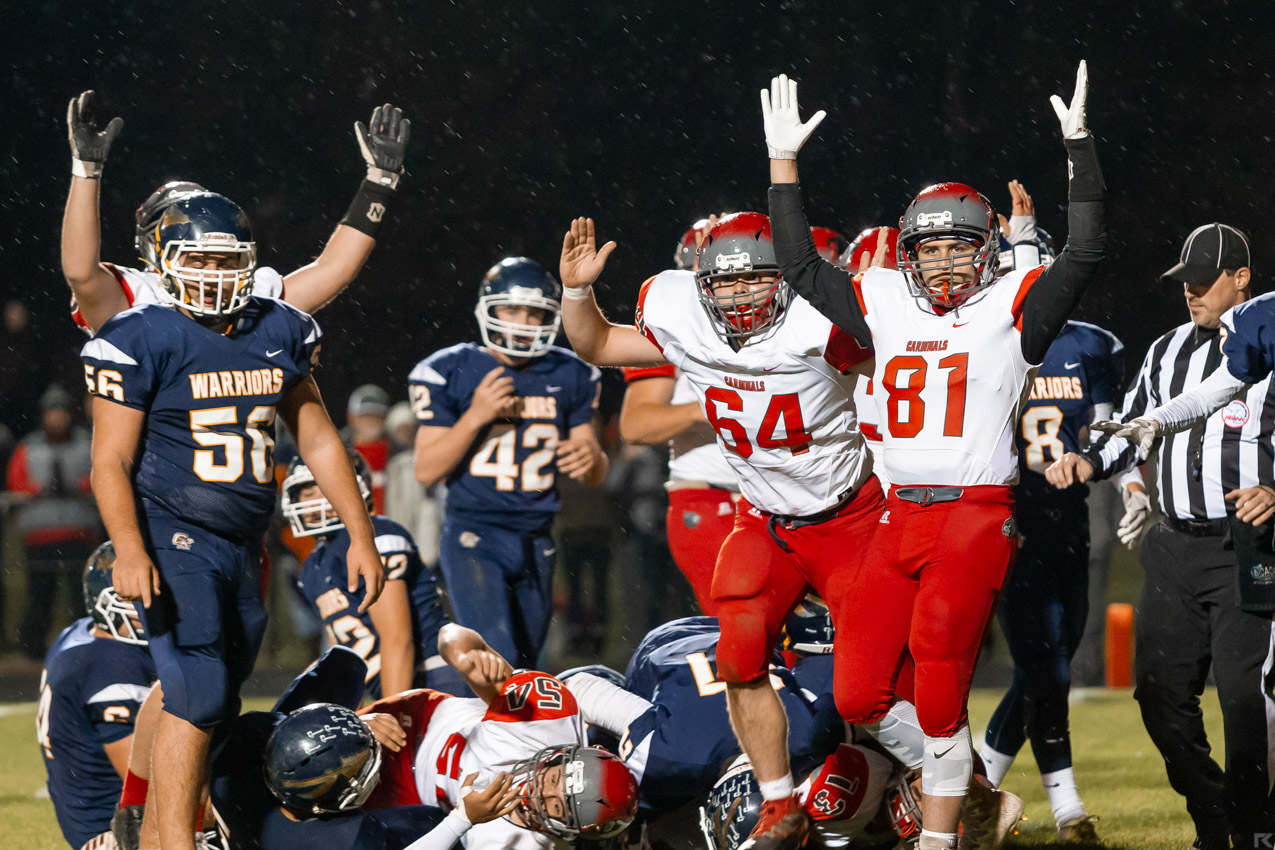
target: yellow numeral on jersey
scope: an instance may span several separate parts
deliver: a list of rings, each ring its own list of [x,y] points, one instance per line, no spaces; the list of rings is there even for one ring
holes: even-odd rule
[[[552,487],[555,481],[555,469],[545,472],[545,468],[554,462],[558,436],[557,425],[539,423],[526,426],[521,439],[522,448],[536,449],[520,466],[516,461],[517,433],[513,425],[495,425],[489,436],[471,460],[469,472],[476,477],[491,477],[495,479],[497,491],[512,492],[521,484],[522,492],[538,492]]]
[[[1023,437],[1026,442],[1025,457],[1029,469],[1042,474],[1051,463],[1060,459],[1065,452],[1065,446],[1057,436],[1063,420],[1063,413],[1057,406],[1047,405],[1028,408],[1023,414],[1021,420],[1021,428]]]
[[[192,438],[207,449],[194,451],[193,471],[204,481],[228,483],[239,480],[244,472],[244,438],[238,434],[219,431],[214,426],[234,425],[237,421],[237,411],[234,406],[189,411]],[[271,432],[276,410],[273,406],[257,406],[249,412],[246,422],[246,432],[252,444],[249,454],[254,478],[260,484],[270,483],[273,479],[273,439]],[[225,462],[217,463],[217,449],[221,450]]]
[[[726,683],[718,679],[704,651],[685,655],[685,657],[694,677],[700,695],[705,697],[714,695],[726,691]],[[783,681],[772,673],[769,677],[770,682],[775,691],[784,687]]]

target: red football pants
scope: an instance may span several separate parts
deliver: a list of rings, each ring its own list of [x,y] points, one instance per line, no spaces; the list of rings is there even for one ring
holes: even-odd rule
[[[885,502],[878,479],[871,477],[833,519],[818,524],[789,529],[779,527],[774,530],[790,551],[785,551],[768,530],[768,516],[740,498],[733,528],[722,547],[711,587],[720,623],[721,635],[717,650],[718,675],[725,682],[751,682],[767,672],[773,648],[785,618],[811,585],[827,602],[835,624],[840,622],[839,613],[843,602],[836,594],[850,592],[850,582],[843,582],[836,591],[831,577],[853,573],[857,553],[863,550],[876,528]]]
[[[414,778],[414,764],[417,751],[426,734],[432,716],[442,701],[451,698],[448,694],[428,689],[416,689],[380,699],[359,710],[358,715],[382,713],[394,716],[407,735],[407,743],[396,752],[382,746],[378,784],[364,804],[364,808],[375,809],[436,802],[421,800]]]
[[[844,606],[840,617],[836,617],[834,695],[842,716],[851,723],[872,723],[883,717],[896,697],[909,652],[915,664],[914,700],[920,725],[927,735],[946,738],[965,724],[970,683],[984,632],[1017,553],[1017,533],[1012,516],[1012,489],[1000,486],[965,487],[960,500],[923,506],[897,498],[892,486],[876,533],[857,570],[835,574],[832,583]]]
[[[734,526],[736,510],[734,493],[716,488],[687,488],[668,491],[669,503],[666,521],[668,543],[673,560],[689,582],[704,614],[710,616],[716,615],[716,606],[712,598],[712,582],[718,555],[724,542]]]

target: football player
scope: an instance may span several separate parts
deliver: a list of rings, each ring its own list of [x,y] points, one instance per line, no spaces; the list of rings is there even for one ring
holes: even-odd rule
[[[138,710],[157,675],[146,646],[146,633],[132,605],[122,601],[111,584],[115,553],[110,541],[99,546],[86,563],[82,583],[87,616],[63,630],[48,652],[41,677],[36,729],[48,777],[47,786],[63,835],[73,849],[105,850],[114,847],[109,825],[123,784]]]
[[[560,473],[594,487],[603,483],[608,465],[591,424],[600,393],[600,373],[567,350],[553,345],[560,323],[561,286],[539,263],[520,256],[499,261],[484,275],[475,309],[483,344],[465,343],[441,350],[417,364],[409,378],[409,392],[419,423],[415,449],[416,479],[427,487],[446,480],[445,518],[440,541],[440,567],[457,621],[478,630],[500,653],[523,667],[535,667],[552,616],[552,571],[556,549],[550,530],[560,502],[555,483]]]
[[[68,130],[72,156],[72,180],[63,222],[61,253],[63,271],[73,293],[73,319],[86,330],[94,333],[111,317],[137,303],[162,303],[165,276],[170,275],[177,257],[163,252],[158,228],[165,213],[176,199],[206,190],[197,183],[176,180],[158,188],[136,211],[135,245],[145,268],[137,269],[100,261],[99,181],[111,147],[122,129],[123,119],[115,117],[100,131],[94,116],[95,92],[87,91],[69,101]],[[376,238],[402,172],[410,125],[399,109],[388,104],[375,108],[369,127],[357,121],[354,129],[368,171],[351,205],[317,260],[284,276],[267,267],[257,268],[253,283],[255,294],[284,299],[304,312],[314,312],[333,300],[357,275],[375,245]]]
[[[831,574],[843,567],[845,554],[862,547],[877,524],[884,498],[860,433],[852,398],[858,375],[851,373],[872,355],[792,292],[778,270],[767,217],[750,211],[721,217],[702,241],[697,272],[667,270],[642,284],[635,327],[609,323],[590,292],[616,243],[596,248],[593,220],[577,218],[564,238],[561,268],[565,285],[564,324],[578,354],[598,366],[641,366],[671,362],[686,374],[742,489],[733,529],[720,550],[711,590],[721,626],[717,673],[724,682],[734,729],[759,778],[767,805],[754,833],[755,850],[799,845],[809,828],[809,819],[798,803],[788,761],[785,710],[766,673],[784,618],[812,585],[836,609],[827,589]]]
[[[1072,765],[1068,718],[1071,660],[1079,644],[1088,614],[1090,531],[1084,484],[1058,491],[1045,480],[1045,469],[1066,452],[1083,449],[1088,423],[1110,417],[1123,380],[1123,345],[1112,333],[1091,324],[1069,320],[1047,351],[1024,400],[1015,436],[1020,478],[1014,492],[1020,539],[1017,561],[997,610],[1014,663],[1014,679],[989,722],[980,752],[991,781],[1000,785],[1022,744],[1029,738],[1055,818],[1060,842],[1097,841],[1093,825],[1078,794]],[[1002,225],[999,274],[1053,262],[1052,239],[1035,225],[1033,201],[1018,181],[1009,183],[1014,215]]]
[[[282,484],[282,512],[296,537],[319,537],[319,543],[301,566],[297,584],[303,596],[313,606],[324,623],[331,645],[345,645],[361,657],[367,665],[367,691],[375,698],[424,686],[458,695],[467,694],[459,676],[436,652],[438,630],[449,620],[440,603],[437,582],[421,560],[410,532],[383,515],[372,514],[374,541],[385,569],[385,584],[379,600],[363,611],[363,589],[347,590],[347,554],[352,540],[332,505],[319,488],[311,471],[300,458],[293,461]],[[368,463],[358,451],[349,451],[350,462],[368,511],[372,512],[372,475]]]
[[[878,532],[855,567],[837,574],[825,599],[848,598],[845,607],[831,606],[837,631],[836,699],[848,722],[870,723],[884,716],[894,699],[897,674],[909,651],[915,663],[915,706],[926,738],[923,783],[923,850],[954,848],[960,808],[972,776],[973,754],[967,722],[968,689],[981,638],[1017,550],[1011,487],[1018,476],[1013,434],[1022,390],[1093,278],[1105,251],[1102,180],[1092,139],[1085,125],[1086,67],[1082,61],[1071,106],[1053,98],[1067,148],[1070,198],[1068,246],[1050,266],[1018,271],[996,280],[1000,227],[991,203],[965,184],[943,183],[921,191],[899,222],[898,271],[876,267],[854,277],[824,262],[817,252],[804,216],[795,160],[797,152],[825,115],[821,111],[803,124],[798,116],[795,82],[780,74],[761,95],[767,146],[771,159],[770,205],[784,277],[846,333],[875,348],[874,386],[890,492]]]
[[[365,609],[378,597],[384,576],[368,515],[339,435],[328,417],[310,371],[318,358],[320,332],[312,317],[281,301],[251,295],[257,248],[245,212],[221,195],[197,192],[174,201],[159,224],[158,247],[165,260],[161,304],[141,304],[108,320],[82,351],[87,386],[93,397],[93,486],[98,507],[117,554],[113,584],[122,598],[139,604],[165,697],[153,758],[165,767],[153,792],[164,847],[192,848],[196,811],[213,727],[236,712],[238,689],[253,667],[266,619],[258,577],[261,537],[274,508],[273,432],[277,413],[293,433],[301,454],[353,538],[347,557],[349,590],[366,583]]]
[[[623,834],[637,814],[638,792],[634,777],[620,760],[604,749],[583,745],[583,722],[574,695],[559,679],[536,671],[514,671],[507,661],[472,630],[450,623],[439,632],[439,653],[460,672],[479,699],[462,699],[424,689],[382,699],[359,711],[383,746],[379,783],[364,804],[368,809],[427,803],[452,812],[442,826],[454,828],[466,848],[550,848],[572,841],[610,839]],[[471,827],[459,810],[469,775],[478,774],[480,784],[498,783],[502,772],[511,774],[518,789],[517,805],[507,818]]]

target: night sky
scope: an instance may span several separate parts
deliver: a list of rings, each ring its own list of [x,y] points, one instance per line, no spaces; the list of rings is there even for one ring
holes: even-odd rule
[[[417,3],[22,3],[6,12],[0,212],[5,231],[0,296],[26,300],[50,349],[47,372],[74,381],[81,337],[65,316],[67,289],[57,263],[60,218],[70,177],[64,113],[69,97],[89,87],[99,91],[99,114],[123,116],[125,129],[108,162],[103,187],[103,259],[132,263],[132,211],[157,184],[174,178],[193,179],[243,204],[253,221],[262,263],[286,273],[312,260],[343,213],[364,170],[350,126],[385,100],[401,106],[414,125],[407,172],[373,258],[350,290],[318,317],[327,334],[320,383],[337,412],[352,386],[371,379],[403,397],[411,364],[438,348],[477,336],[472,306],[483,271],[503,256],[525,253],[556,270],[562,232],[574,215],[594,215],[602,236],[621,243],[598,288],[610,315],[627,321],[641,280],[669,266],[675,243],[690,221],[712,211],[765,208],[767,166],[757,91],[781,70],[799,79],[803,117],[822,107],[830,113],[799,159],[810,220],[852,234],[866,226],[895,222],[915,191],[941,179],[972,183],[1008,214],[1007,180],[1021,179],[1036,199],[1040,226],[1065,238],[1065,158],[1048,95],[1071,97],[1077,61],[1089,60],[1090,115],[1109,189],[1110,257],[1077,316],[1113,329],[1129,347],[1131,374],[1152,338],[1187,318],[1179,289],[1158,284],[1192,227],[1216,219],[1241,227],[1253,238],[1256,291],[1269,289],[1275,116],[1275,4],[1203,2],[717,3]],[[620,384],[613,380],[606,407],[618,405]]]

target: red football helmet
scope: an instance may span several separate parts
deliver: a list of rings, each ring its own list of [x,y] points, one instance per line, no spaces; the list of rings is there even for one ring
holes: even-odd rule
[[[838,232],[830,228],[822,227],[811,227],[810,229],[820,255],[828,262],[837,265],[840,257],[849,244],[846,238]]]
[[[634,776],[619,758],[603,748],[565,745],[546,747],[513,768],[514,779],[522,783],[523,791],[516,811],[525,824],[534,830],[564,839],[605,839],[620,835],[633,823],[638,809],[638,787]]]
[[[900,221],[897,251],[899,270],[905,273],[915,297],[926,299],[941,310],[957,308],[975,293],[994,285],[999,255],[999,221],[990,201],[971,187],[960,183],[941,183],[926,188],[912,201]],[[957,240],[971,244],[973,253],[922,260],[919,251],[921,244],[935,240]],[[957,280],[958,276],[972,276],[968,282]]]
[[[697,251],[697,235],[708,226],[709,218],[701,218],[694,222],[688,230],[684,233],[679,242],[674,257],[674,269],[695,271],[695,263]]]
[[[856,275],[859,271],[861,258],[866,254],[870,262],[879,245],[880,231],[884,229],[887,242],[884,268],[898,269],[897,252],[897,243],[900,230],[896,228],[885,226],[865,229],[857,235],[842,256],[839,265]]]
[[[700,301],[722,340],[741,342],[767,332],[778,326],[786,307],[792,298],[792,290],[782,278],[773,245],[769,217],[755,212],[738,212],[722,217],[706,234],[699,251],[696,277]],[[739,293],[716,294],[713,287],[715,280],[752,276],[771,281],[768,286]]]

